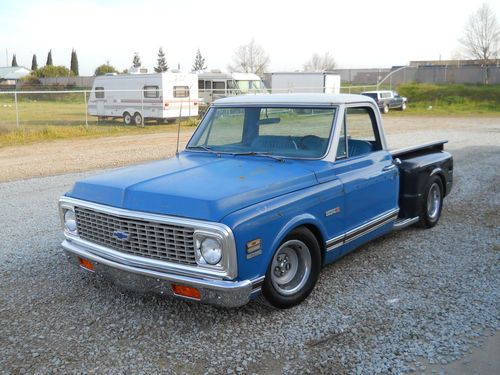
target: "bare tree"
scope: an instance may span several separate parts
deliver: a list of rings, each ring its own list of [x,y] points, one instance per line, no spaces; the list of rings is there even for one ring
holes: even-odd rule
[[[336,63],[333,57],[329,52],[325,52],[322,56],[317,53],[314,53],[311,58],[311,59],[306,62],[303,66],[304,71],[313,72],[331,71],[335,69]]]
[[[485,83],[488,84],[488,64],[499,55],[500,49],[500,28],[495,14],[485,2],[476,12],[470,15],[467,24],[465,25],[463,37],[459,40],[463,47],[466,55],[470,58],[480,60],[484,68],[485,76]]]
[[[233,58],[233,64],[229,65],[228,69],[233,72],[235,71],[249,73],[254,73],[260,75],[264,73],[270,62],[269,56],[265,52],[262,46],[256,43],[252,37],[252,40],[247,44],[239,46],[236,51]]]

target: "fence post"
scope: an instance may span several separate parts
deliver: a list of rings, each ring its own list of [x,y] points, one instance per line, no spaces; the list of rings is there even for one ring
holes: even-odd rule
[[[19,113],[18,106],[17,91],[15,91],[14,94],[15,103],[16,117],[16,126],[18,130],[19,128]]]
[[[88,127],[88,116],[87,105],[86,90],[83,91],[84,96],[85,110],[85,126]]]
[[[141,116],[142,122],[141,126],[144,127],[144,96],[145,91],[143,86],[141,98]]]

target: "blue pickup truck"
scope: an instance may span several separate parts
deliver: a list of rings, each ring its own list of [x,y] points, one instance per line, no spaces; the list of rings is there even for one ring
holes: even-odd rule
[[[358,95],[288,94],[283,95],[252,95],[221,99],[212,104],[184,150],[169,159],[116,170],[76,182],[73,188],[60,199],[59,208],[65,239],[62,245],[70,261],[86,270],[106,277],[127,288],[229,307],[241,306],[257,297],[278,308],[288,308],[298,304],[310,294],[316,283],[321,267],[338,259],[363,244],[392,230],[415,224],[428,229],[439,221],[444,198],[452,188],[453,161],[451,155],[443,150],[446,140],[394,151],[388,151],[377,105],[370,97]]]

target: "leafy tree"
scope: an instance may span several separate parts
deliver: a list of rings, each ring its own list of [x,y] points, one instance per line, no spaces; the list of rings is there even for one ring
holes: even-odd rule
[[[31,70],[34,71],[38,69],[37,59],[36,54],[33,54],[31,66]]]
[[[118,73],[118,71],[112,66],[108,64],[103,64],[96,68],[94,75],[98,76],[107,74],[108,73]]]
[[[136,51],[134,54],[133,61],[133,65],[136,69],[137,68],[141,67],[142,64],[138,53]]]
[[[318,72],[331,71],[335,69],[336,63],[333,57],[329,52],[325,52],[322,56],[316,53],[312,55],[311,59],[306,62],[303,67],[304,71],[311,72]]]
[[[53,66],[53,63],[51,50],[50,49],[47,57],[46,66]]]
[[[32,74],[33,75],[39,78],[65,77],[72,76],[73,76],[73,72],[69,69],[64,66],[45,65],[47,66],[45,66],[34,71]]]
[[[192,70],[194,72],[199,72],[204,70],[208,67],[205,66],[205,58],[203,58],[201,54],[200,49],[198,49],[195,57],[195,61],[193,65]]]
[[[263,74],[270,62],[270,60],[264,49],[252,39],[248,44],[239,46],[235,52],[233,59],[233,64],[228,66],[229,71],[235,71],[248,73]]]
[[[467,24],[465,25],[463,37],[458,41],[462,44],[465,53],[467,57],[480,60],[484,68],[485,82],[487,85],[489,80],[488,67],[489,62],[500,54],[500,27],[495,14],[485,2],[476,12],[470,15]]]
[[[155,72],[159,73],[168,71],[169,67],[168,67],[164,51],[163,51],[162,47],[160,47],[158,52],[157,67],[154,68]]]
[[[79,75],[79,65],[77,55],[75,50],[73,49],[71,54],[71,58],[70,69],[76,77],[77,76]]]
[[[13,54],[13,56],[11,66],[14,67],[18,67],[17,59],[16,58],[16,54]]]

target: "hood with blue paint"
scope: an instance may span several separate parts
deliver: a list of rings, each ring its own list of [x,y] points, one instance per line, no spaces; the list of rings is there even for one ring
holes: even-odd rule
[[[120,169],[78,181],[67,195],[74,198],[125,209],[214,221],[219,221],[227,215],[239,209],[294,191],[306,188],[318,183],[314,173],[304,162],[289,160],[281,162],[264,157],[239,156],[223,155],[219,157],[213,154],[185,152],[171,159]]]

